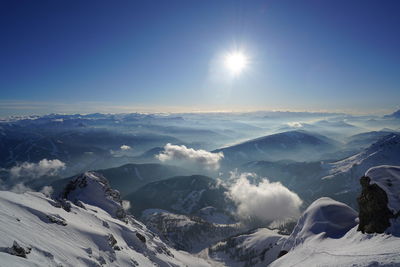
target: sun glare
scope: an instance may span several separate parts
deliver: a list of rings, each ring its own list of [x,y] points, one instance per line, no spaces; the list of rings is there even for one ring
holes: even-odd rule
[[[225,60],[225,65],[228,70],[233,74],[235,75],[239,74],[245,69],[248,64],[248,60],[246,56],[241,52],[237,51],[233,52],[232,52],[226,55]]]

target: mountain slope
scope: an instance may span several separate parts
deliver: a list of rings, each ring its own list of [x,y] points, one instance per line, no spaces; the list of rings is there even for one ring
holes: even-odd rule
[[[272,230],[265,228],[260,228],[247,233],[240,234],[226,239],[217,243],[204,251],[202,252],[208,257],[224,264],[224,266],[235,266],[239,267],[252,266],[257,267],[266,266],[277,259],[278,255],[281,250],[283,244],[287,237],[280,234],[276,230]]]
[[[246,162],[258,160],[271,160],[275,161],[285,159],[290,159],[300,161],[307,161],[319,159],[319,157],[325,153],[334,151],[337,147],[337,142],[321,135],[313,134],[303,131],[290,131],[271,135],[247,141],[246,142],[213,151],[214,152],[224,152],[224,158],[223,163],[229,163]]]
[[[230,207],[230,203],[226,198],[224,193],[228,191],[224,186],[220,185],[217,180],[206,176],[197,175],[183,176],[174,177],[160,181],[150,183],[140,188],[135,192],[126,196],[126,199],[136,204],[132,207],[131,211],[139,217],[144,209],[161,209],[182,214],[193,214],[203,208],[210,206],[214,207],[219,211],[223,211]]]
[[[111,187],[117,189],[123,197],[135,191],[142,186],[152,182],[162,180],[173,176],[190,174],[188,173],[190,172],[180,167],[153,163],[155,164],[127,164],[119,167],[99,170],[94,171],[97,173],[104,175],[110,183]],[[52,186],[59,191],[61,189],[70,181],[71,177],[62,179],[52,183]]]
[[[74,180],[64,196],[68,197],[61,202],[55,201],[46,197],[40,193],[32,193],[18,194],[2,191],[0,195],[0,266],[155,266],[211,266],[207,262],[183,252],[179,252],[170,248],[142,224],[129,215],[122,215],[123,221],[110,213],[122,208],[118,196],[102,178],[93,173],[87,173]],[[68,200],[72,200],[77,204],[74,204]]]
[[[175,248],[193,253],[196,253],[218,241],[244,230],[239,224],[217,224],[208,222],[198,217],[194,216],[180,215],[161,210],[145,210],[141,218],[148,228],[158,234],[161,239]]]

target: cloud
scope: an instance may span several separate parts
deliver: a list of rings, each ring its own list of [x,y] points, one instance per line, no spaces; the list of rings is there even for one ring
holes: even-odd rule
[[[10,173],[12,178],[18,178],[22,177],[31,178],[37,178],[44,175],[49,176],[54,176],[58,174],[61,170],[65,169],[65,163],[57,159],[51,160],[43,159],[37,163],[24,162],[24,163],[15,166],[10,169]]]
[[[119,148],[124,151],[131,150],[131,147],[127,145],[123,145]]]
[[[126,200],[122,200],[122,206],[123,210],[128,211],[131,207],[130,201]]]
[[[29,191],[33,191],[32,189],[28,187],[23,183],[18,183],[14,185],[13,185],[11,189],[9,190],[15,193],[21,194],[26,192]]]
[[[233,173],[233,182],[230,186],[228,195],[234,202],[237,206],[237,216],[244,220],[256,220],[264,223],[268,223],[274,221],[284,221],[298,217],[300,213],[299,211],[302,201],[297,194],[291,191],[280,183],[278,182],[270,182],[268,179],[264,178],[257,184],[250,183],[249,179],[257,180],[257,175],[250,173],[240,173],[242,174]]]
[[[44,194],[45,196],[49,197],[53,194],[54,190],[52,186],[44,186],[41,190],[40,192]]]
[[[290,127],[297,128],[301,128],[303,126],[302,123],[298,122],[289,122],[286,124]]]
[[[164,151],[155,156],[162,162],[167,161],[180,161],[186,163],[191,163],[197,164],[204,167],[208,169],[215,170],[219,169],[220,165],[219,162],[224,156],[222,152],[216,153],[209,152],[201,149],[197,150],[192,148],[188,148],[183,145],[173,145],[169,143],[164,146]]]

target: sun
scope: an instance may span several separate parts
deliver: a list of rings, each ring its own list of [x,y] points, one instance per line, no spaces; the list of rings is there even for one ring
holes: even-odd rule
[[[231,73],[235,75],[239,74],[245,69],[248,64],[248,59],[245,54],[239,51],[235,51],[230,53],[225,56],[225,66]]]

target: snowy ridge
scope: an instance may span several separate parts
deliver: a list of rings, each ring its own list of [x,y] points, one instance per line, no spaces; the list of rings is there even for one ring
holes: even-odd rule
[[[333,238],[339,238],[356,225],[357,212],[348,206],[342,203],[326,197],[317,200],[312,203],[303,214],[298,221],[292,233],[286,242],[283,248],[285,250],[289,250],[304,242],[309,238],[317,237],[326,238],[326,237]]]
[[[109,191],[104,180],[93,173],[87,173],[74,180],[76,187],[67,194],[68,199],[81,201],[69,206],[69,211],[63,208],[54,200],[46,197],[41,193],[32,192],[21,194],[5,191],[0,192],[0,267],[19,266],[212,266],[206,261],[195,257],[187,253],[177,251],[169,247],[142,224],[129,215],[125,215],[124,220],[117,219],[107,211],[114,212],[119,205],[118,199],[114,191]],[[27,251],[26,258],[10,254],[14,241]],[[95,197],[99,198],[93,203]],[[100,207],[92,204],[99,204]]]
[[[348,191],[357,191],[360,187],[359,182],[359,178],[364,175],[367,170],[372,167],[383,164],[400,165],[400,157],[398,156],[400,153],[400,135],[392,134],[381,139],[363,151],[355,155],[340,161],[323,165],[326,170],[326,175],[322,178],[323,180],[328,179],[341,179],[340,183],[343,183],[343,190]],[[339,183],[339,180],[336,182]]]
[[[69,200],[75,203],[79,201],[98,207],[104,210],[111,215],[118,218],[122,218],[126,215],[122,207],[122,203],[119,192],[111,188],[109,184],[107,179],[99,173],[91,172],[86,172],[78,176],[69,183],[64,190],[61,197],[65,199]]]

